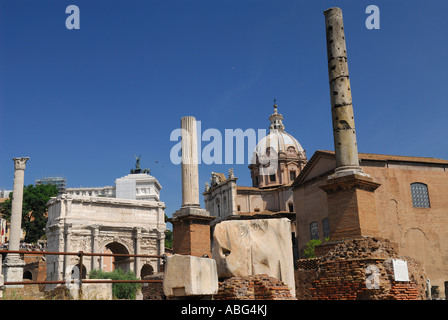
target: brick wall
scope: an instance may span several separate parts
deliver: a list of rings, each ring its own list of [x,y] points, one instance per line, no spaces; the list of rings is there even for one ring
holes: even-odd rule
[[[287,286],[283,282],[265,274],[254,275],[243,277],[233,277],[219,283],[219,287],[218,294],[213,297],[214,300],[296,300],[296,298],[292,297],[291,293]]]
[[[211,249],[210,226],[210,220],[199,220],[191,225],[191,238],[192,244],[191,255],[201,257],[204,255],[211,257]]]
[[[426,276],[420,264],[408,257],[398,257],[389,241],[372,238],[362,238],[343,241],[333,246],[321,256],[315,259],[310,263],[306,263],[305,259],[299,260],[297,264],[299,268],[296,271],[296,295],[298,299],[321,300],[420,300],[425,299],[425,284]],[[399,259],[407,260],[410,282],[400,282],[394,281],[394,277],[391,259]],[[375,270],[377,277],[375,282],[373,275],[367,270]]]
[[[163,283],[143,283],[142,285],[142,289],[141,289],[143,296],[143,300],[164,300],[167,298],[164,294],[163,287]],[[144,280],[163,280],[163,273],[158,273],[160,274],[151,275],[144,277]]]
[[[172,221],[173,227],[173,253],[178,254],[191,255],[201,257],[205,255],[211,256],[210,223],[210,219],[195,218],[190,216],[187,218],[177,219]]]
[[[378,225],[374,195],[374,191],[379,185],[370,178],[357,175],[350,175],[328,180],[321,187],[327,194],[328,214],[330,225],[330,239],[337,240],[347,239],[364,236],[378,236]]]
[[[191,248],[190,246],[191,242],[190,231],[190,220],[180,220],[173,222],[173,252],[180,254],[189,254]]]

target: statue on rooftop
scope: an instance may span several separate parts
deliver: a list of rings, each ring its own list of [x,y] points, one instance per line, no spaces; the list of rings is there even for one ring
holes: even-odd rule
[[[138,174],[143,173],[150,174],[150,169],[141,169],[140,167],[140,163],[141,155],[138,156],[134,155],[136,159],[135,169],[131,169],[130,173],[133,174]]]

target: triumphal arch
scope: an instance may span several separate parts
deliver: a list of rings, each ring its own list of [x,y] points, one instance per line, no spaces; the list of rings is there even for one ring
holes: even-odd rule
[[[80,251],[98,253],[138,254],[147,255],[164,255],[164,248],[166,224],[164,217],[165,204],[160,201],[154,201],[118,198],[97,197],[81,196],[63,194],[49,200],[48,219],[46,230],[47,234],[47,252],[76,252]],[[143,258],[83,256],[82,272],[83,278],[93,269],[104,269],[109,272],[113,269],[120,268],[124,271],[133,270],[138,278],[142,278],[147,275],[161,271],[161,261],[157,258]],[[47,255],[47,281],[63,281],[79,261],[79,257],[66,255]]]

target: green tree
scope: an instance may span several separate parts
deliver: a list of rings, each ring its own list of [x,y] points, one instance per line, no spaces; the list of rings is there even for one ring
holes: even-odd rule
[[[173,245],[173,232],[170,230],[166,230],[165,233],[165,248],[167,248],[172,249]]]
[[[24,187],[22,217],[22,228],[25,232],[25,241],[29,243],[34,243],[45,235],[45,228],[47,220],[47,203],[51,197],[57,196],[58,190],[55,185],[43,184],[38,186],[30,185]],[[10,197],[4,203],[0,204],[0,212],[3,218],[10,222],[11,212],[11,208],[13,193],[10,193]]]
[[[165,232],[165,247],[168,248],[172,249],[173,245],[173,232],[171,230],[167,229]],[[165,213],[165,221],[166,223],[168,218],[166,214]]]

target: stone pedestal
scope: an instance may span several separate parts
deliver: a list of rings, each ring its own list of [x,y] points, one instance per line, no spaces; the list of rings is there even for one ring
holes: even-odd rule
[[[8,254],[8,255],[3,263],[3,272],[4,278],[6,282],[23,282],[23,270],[25,263],[18,254],[12,255],[14,254]],[[15,288],[21,288],[25,286],[21,285],[8,285],[8,287]]]
[[[325,191],[327,195],[328,211],[330,227],[330,241],[335,241],[366,236],[378,236],[379,232],[374,195],[374,192],[380,185],[371,178],[362,174],[352,174],[328,179],[320,188]]]
[[[218,292],[218,278],[215,260],[210,258],[201,258],[190,256],[174,254],[176,255],[167,257],[165,273],[163,281],[163,287],[165,295],[169,298],[184,298],[186,299],[196,297],[210,297]]]
[[[209,212],[204,209],[192,207],[184,207],[174,213],[172,218],[167,220],[173,224],[173,252],[177,254],[190,255],[200,257],[206,256],[211,257],[210,230],[210,222],[216,218],[209,215]]]

